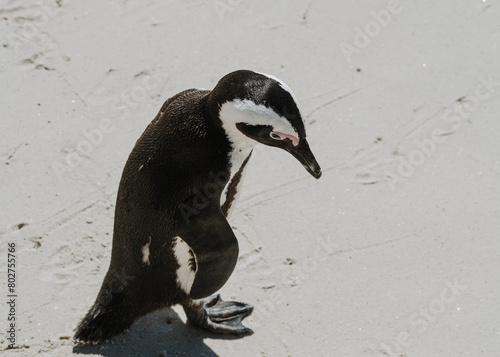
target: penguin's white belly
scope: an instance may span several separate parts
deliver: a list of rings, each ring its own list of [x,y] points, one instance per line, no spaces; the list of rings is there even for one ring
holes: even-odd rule
[[[240,194],[243,180],[244,174],[246,170],[246,166],[242,168],[251,153],[253,148],[248,148],[246,149],[238,150],[234,150],[230,155],[230,162],[231,166],[230,171],[230,176],[228,181],[222,193],[221,198],[221,207],[225,205],[229,204],[229,208],[226,216],[229,218],[233,211],[237,200]],[[229,191],[234,189],[235,191],[234,197]],[[239,180],[236,184],[235,180]],[[230,202],[226,201],[230,200]]]
[[[173,238],[173,252],[179,266],[176,272],[177,277],[176,281],[179,287],[188,294],[192,287],[195,277],[198,265],[196,261],[196,256],[193,251],[190,247],[182,238],[177,236]]]

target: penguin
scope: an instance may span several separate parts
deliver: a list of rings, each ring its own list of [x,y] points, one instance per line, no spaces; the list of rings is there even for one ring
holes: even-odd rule
[[[253,307],[249,304],[233,301],[224,301],[216,292],[227,282],[235,267],[238,256],[238,242],[227,219],[234,206],[237,195],[241,189],[242,179],[253,150],[257,143],[282,149],[294,156],[314,178],[319,179],[322,172],[307,142],[303,118],[295,95],[285,83],[273,76],[248,70],[238,70],[223,77],[212,90],[188,89],[168,99],[136,143],[125,165],[120,182],[116,200],[113,239],[110,265],[94,304],[77,327],[74,340],[85,343],[97,343],[108,340],[127,329],[141,316],[181,303],[190,324],[218,334],[252,334],[252,330],[242,324],[242,319],[251,314]]]

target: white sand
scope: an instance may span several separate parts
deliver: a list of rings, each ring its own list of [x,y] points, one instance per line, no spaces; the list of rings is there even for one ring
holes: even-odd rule
[[[6,299],[7,242],[17,243],[17,347],[5,355],[68,356],[73,354],[73,343],[68,337],[94,301],[110,260],[114,202],[123,165],[135,142],[167,97],[190,87],[212,88],[221,76],[236,69],[248,68],[276,75],[293,89],[306,116],[309,142],[324,172],[319,182],[310,177],[296,160],[282,151],[259,147],[250,163],[245,189],[231,222],[240,241],[241,255],[236,271],[221,291],[223,299],[235,299],[255,305],[254,315],[245,321],[256,333],[242,339],[222,338],[185,326],[181,309],[150,314],[108,345],[74,351],[89,356],[498,356],[500,344],[500,244],[498,235],[500,198],[500,85],[485,87],[483,81],[500,82],[500,3],[496,1],[403,1],[383,26],[377,25],[371,11],[388,11],[388,1],[159,1],[67,1],[38,1],[6,0],[0,10],[1,133],[1,290],[2,301]],[[0,343],[7,348],[8,305],[1,303]],[[85,133],[93,132],[94,145],[88,142]],[[365,28],[372,36],[360,39]]]

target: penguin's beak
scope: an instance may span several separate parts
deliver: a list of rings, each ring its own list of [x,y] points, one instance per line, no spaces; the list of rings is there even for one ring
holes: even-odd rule
[[[302,139],[297,146],[287,148],[287,151],[295,157],[314,178],[318,179],[321,177],[322,173],[321,169],[314,156],[310,149],[308,142],[304,139]]]

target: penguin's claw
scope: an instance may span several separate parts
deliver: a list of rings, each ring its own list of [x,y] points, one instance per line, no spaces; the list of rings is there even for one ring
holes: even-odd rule
[[[251,314],[253,310],[253,306],[244,303],[232,301],[223,301],[218,294],[207,298],[203,301],[203,305],[199,310],[194,310],[184,307],[188,320],[191,324],[202,328],[217,334],[252,334],[254,331],[240,323],[243,319]]]

